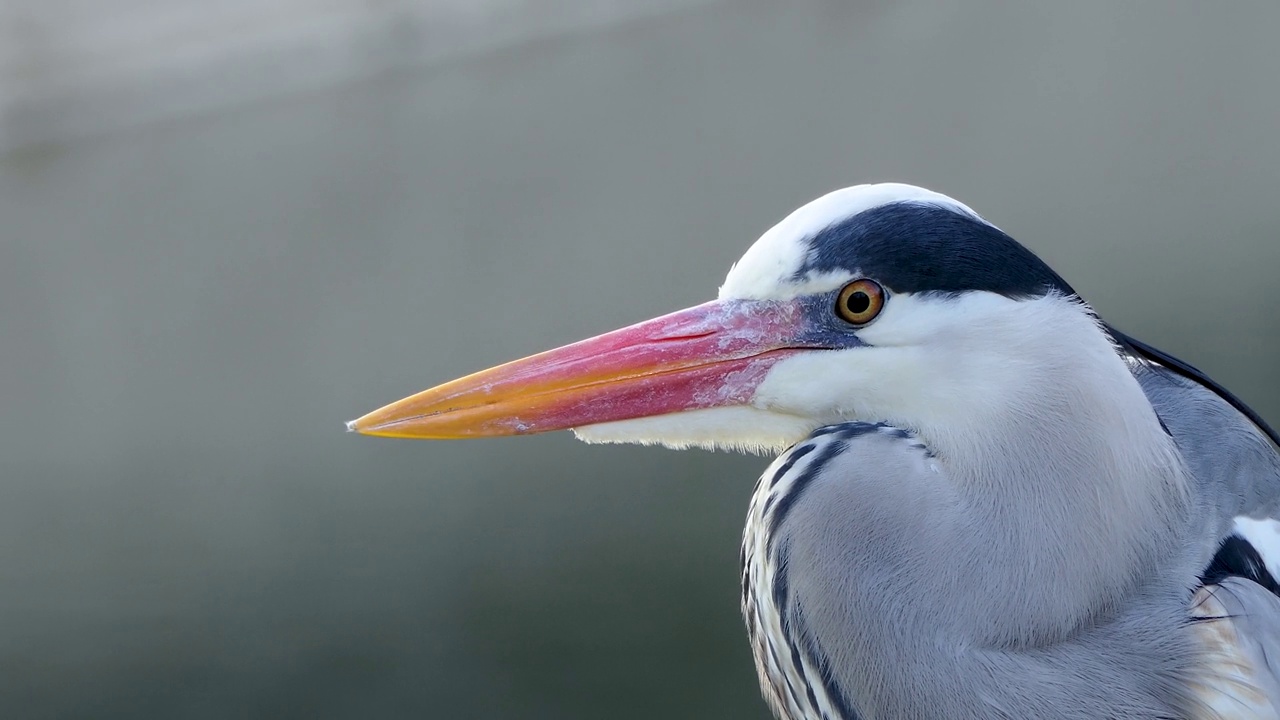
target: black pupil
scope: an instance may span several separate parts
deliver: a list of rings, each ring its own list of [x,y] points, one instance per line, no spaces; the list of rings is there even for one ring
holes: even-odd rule
[[[871,308],[871,299],[867,293],[863,291],[858,291],[849,295],[845,304],[849,312],[855,315],[861,315]]]

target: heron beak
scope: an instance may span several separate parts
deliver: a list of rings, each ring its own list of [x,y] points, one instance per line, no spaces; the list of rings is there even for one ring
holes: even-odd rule
[[[441,439],[528,434],[720,406],[747,404],[773,364],[803,347],[798,341],[804,321],[801,305],[788,301],[727,300],[707,303],[473,374],[405,398],[348,423],[348,429],[362,434],[391,437]]]

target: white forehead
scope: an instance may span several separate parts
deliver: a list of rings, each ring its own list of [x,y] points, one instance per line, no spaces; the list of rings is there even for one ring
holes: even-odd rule
[[[782,299],[805,293],[820,292],[838,287],[853,277],[851,272],[826,273],[797,280],[792,279],[805,263],[810,249],[809,239],[832,225],[881,206],[902,202],[917,202],[945,207],[981,220],[973,210],[948,196],[915,186],[897,183],[878,183],[853,186],[830,192],[797,209],[762,235],[733,266],[719,292],[720,299]]]

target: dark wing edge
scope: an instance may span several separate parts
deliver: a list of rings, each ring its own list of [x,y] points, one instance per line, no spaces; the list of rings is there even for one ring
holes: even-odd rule
[[[1219,585],[1227,578],[1234,576],[1248,579],[1275,595],[1280,598],[1280,586],[1267,567],[1260,553],[1248,538],[1242,536],[1237,528],[1223,540],[1209,566],[1201,576],[1202,585]]]
[[[1274,445],[1280,448],[1280,435],[1255,411],[1227,389],[1193,366],[1167,353],[1142,342],[1107,325],[1107,330],[1124,349],[1137,356],[1165,367],[1205,387],[1221,397],[1263,431]]]

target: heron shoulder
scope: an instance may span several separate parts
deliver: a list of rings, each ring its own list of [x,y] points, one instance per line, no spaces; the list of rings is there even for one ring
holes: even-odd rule
[[[796,538],[802,529],[817,529],[819,537],[831,534],[812,518],[814,508],[833,499],[827,491],[829,482],[839,482],[841,458],[856,457],[870,478],[885,472],[890,480],[896,472],[930,472],[931,451],[910,432],[884,424],[852,422],[818,428],[809,438],[786,451],[761,475],[751,502],[742,550],[742,603],[762,688],[778,716],[790,720],[814,717],[856,719],[844,681],[833,669],[846,666],[845,658],[836,659],[818,639],[832,636],[814,625],[813,606],[806,608],[804,584],[818,577],[808,543],[815,537]],[[844,543],[866,530],[846,514],[848,532],[831,538],[833,546]],[[841,612],[834,602],[822,609]],[[831,507],[834,518],[842,515],[839,507]],[[865,541],[875,545],[874,532]]]

